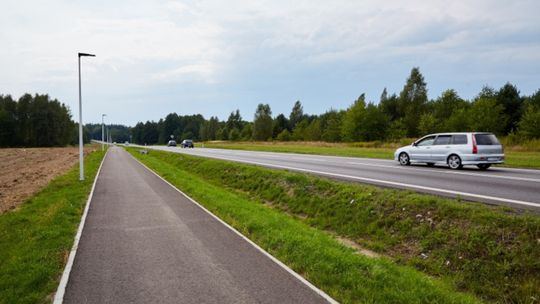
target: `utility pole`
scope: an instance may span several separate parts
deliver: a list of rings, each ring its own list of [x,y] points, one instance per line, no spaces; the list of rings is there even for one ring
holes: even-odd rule
[[[105,140],[104,135],[104,118],[106,115],[107,114],[102,114],[102,135],[101,139],[102,143],[102,151],[104,151],[104,144]]]

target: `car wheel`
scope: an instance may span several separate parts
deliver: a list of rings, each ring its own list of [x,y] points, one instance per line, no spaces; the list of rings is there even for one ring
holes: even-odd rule
[[[406,166],[404,165],[410,165],[410,160],[408,154],[404,152],[403,152],[399,154],[399,161],[400,165]]]
[[[461,158],[457,155],[454,154],[449,156],[447,162],[448,166],[452,169],[461,169],[463,166],[461,160]]]
[[[480,170],[484,170],[488,169],[491,165],[492,164],[478,164],[477,166]]]

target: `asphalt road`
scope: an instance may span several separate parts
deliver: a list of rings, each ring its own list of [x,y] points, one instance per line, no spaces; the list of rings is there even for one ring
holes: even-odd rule
[[[457,171],[451,170],[446,167],[428,167],[424,165],[400,166],[396,161],[366,158],[340,157],[284,153],[262,152],[205,148],[185,149],[178,147],[151,146],[148,148],[246,163],[275,168],[285,169],[326,176],[333,178],[395,188],[408,189],[420,192],[452,197],[460,197],[466,200],[477,201],[540,211],[540,170],[516,169],[511,168],[493,167],[486,171],[481,171],[472,167]]]
[[[317,291],[311,288],[251,244],[133,159],[126,151],[118,147],[111,147],[105,159],[99,175],[65,293],[64,303],[328,303]]]

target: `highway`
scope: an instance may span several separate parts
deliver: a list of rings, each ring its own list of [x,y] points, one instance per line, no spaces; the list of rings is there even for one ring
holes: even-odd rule
[[[284,169],[325,176],[332,178],[394,188],[407,189],[419,192],[449,197],[459,197],[465,200],[476,201],[525,209],[540,211],[540,170],[519,169],[498,167],[493,167],[486,171],[481,171],[474,167],[466,167],[462,170],[452,170],[446,167],[428,167],[424,165],[400,166],[396,161],[366,158],[324,156],[316,155],[248,151],[238,150],[198,148],[192,149],[183,149],[179,147],[153,146],[147,148],[245,163],[280,169]]]

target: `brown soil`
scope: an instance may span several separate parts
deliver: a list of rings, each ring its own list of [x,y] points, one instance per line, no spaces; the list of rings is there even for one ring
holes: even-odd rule
[[[46,186],[53,178],[64,173],[78,163],[78,147],[68,147],[64,148],[14,148],[0,149],[0,214],[8,210],[14,209],[28,198]],[[95,150],[95,146],[85,147],[85,154]]]

